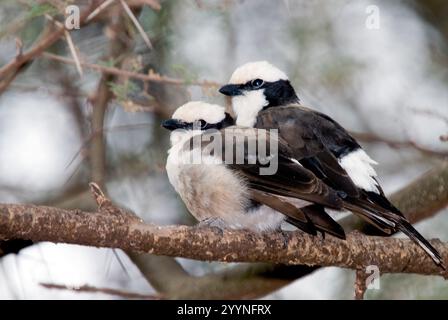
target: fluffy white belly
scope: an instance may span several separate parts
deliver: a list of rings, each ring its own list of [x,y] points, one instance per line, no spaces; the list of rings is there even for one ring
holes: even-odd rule
[[[203,159],[202,164],[184,164],[173,151],[169,154],[166,167],[169,180],[181,198],[192,215],[199,221],[209,218],[217,217],[224,221],[230,228],[241,229],[239,228],[250,229],[256,231],[261,231],[270,230],[278,228],[284,219],[283,215],[265,206],[260,206],[248,211],[246,210],[250,205],[250,199],[246,184],[244,180],[222,164],[218,164],[215,158],[211,159]]]

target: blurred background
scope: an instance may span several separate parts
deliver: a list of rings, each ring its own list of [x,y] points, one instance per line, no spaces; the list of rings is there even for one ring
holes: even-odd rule
[[[97,181],[105,188],[113,200],[133,210],[147,221],[162,225],[195,223],[168,182],[164,168],[169,134],[160,127],[161,120],[169,117],[175,108],[193,98],[223,104],[228,103],[217,91],[218,85],[226,82],[235,68],[248,61],[267,60],[287,72],[303,104],[330,115],[349,130],[360,134],[360,142],[380,165],[376,168],[386,193],[393,193],[446,158],[448,153],[448,2],[442,0],[376,1],[333,0],[329,1],[281,0],[168,1],[146,0],[127,1],[131,14],[116,0],[78,30],[73,30],[22,67],[13,79],[0,78],[4,85],[0,87],[0,203],[30,203],[72,208],[91,209],[95,207],[87,188],[89,181]],[[0,299],[121,299],[119,295],[44,288],[41,283],[75,286],[84,285],[150,294],[156,292],[122,251],[51,243],[22,243],[0,255]],[[0,67],[12,61],[21,51],[26,52],[55,30],[56,21],[64,22],[64,9],[71,4],[79,5],[82,13],[92,1],[62,1],[2,0],[0,4]],[[267,296],[276,299],[352,299],[354,272],[337,268],[324,268]],[[381,277],[381,289],[367,291],[366,297],[373,299],[405,299],[448,298],[448,283],[439,277],[411,275],[386,275]],[[415,226],[427,237],[448,241],[448,209]],[[221,263],[210,263],[177,259],[190,274],[198,276],[230,267]],[[158,81],[143,81],[134,74],[148,74]],[[105,67],[128,73],[101,73]],[[136,17],[148,40],[138,29],[131,16]],[[104,1],[93,1],[98,6]]]

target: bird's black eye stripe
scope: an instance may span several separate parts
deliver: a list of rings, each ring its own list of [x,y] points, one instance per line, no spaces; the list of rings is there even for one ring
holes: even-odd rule
[[[221,121],[217,123],[209,123],[206,121],[202,119],[195,120],[194,122],[183,122],[182,125],[182,129],[189,130],[199,130],[203,131],[213,129],[219,130],[223,128],[225,128],[234,124],[234,120],[231,115],[226,112],[225,114],[225,118]]]
[[[190,123],[188,129],[201,130],[215,129],[217,128],[217,124],[211,124],[202,119],[199,119],[194,122],[196,123]]]

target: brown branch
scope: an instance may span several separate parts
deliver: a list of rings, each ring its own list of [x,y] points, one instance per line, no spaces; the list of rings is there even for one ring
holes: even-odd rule
[[[145,74],[124,70],[118,68],[105,66],[80,61],[81,65],[89,69],[100,72],[113,75],[136,79],[144,81],[169,84],[172,85],[192,85],[208,87],[219,87],[221,84],[211,81],[189,81],[181,79],[164,76],[154,73]],[[68,64],[75,64],[74,60],[69,58],[45,52],[42,57]]]
[[[89,152],[90,161],[91,179],[101,185],[104,184],[106,165],[105,138],[103,130],[105,115],[109,102],[112,97],[112,92],[110,91],[108,83],[112,80],[109,75],[103,75],[100,80],[97,89],[96,94],[92,100],[92,120],[91,118],[92,129],[91,140]]]
[[[413,223],[420,221],[433,215],[448,206],[448,161],[444,161],[438,166],[430,170],[398,192],[394,193],[391,197],[391,201],[398,206],[399,209],[404,212],[407,218]]]
[[[0,94],[6,89],[9,83],[13,80],[23,67],[25,65],[38,56],[44,51],[51,46],[63,36],[67,30],[63,27],[56,26],[55,31],[46,33],[37,42],[33,47],[26,52],[23,52],[8,63],[0,68]],[[90,13],[94,8],[90,5],[86,10],[81,13],[80,20],[80,26],[84,25],[85,20]]]
[[[270,264],[244,264],[229,268],[222,271],[205,275],[201,277],[194,277],[185,272],[179,264],[170,258],[155,256],[148,254],[131,254],[130,257],[155,289],[168,298],[193,299],[225,299],[258,298],[277,290],[304,276],[308,275],[320,267],[274,265]],[[395,205],[400,208],[413,224],[434,215],[448,204],[448,162],[444,162],[420,177],[408,186],[392,195],[391,198]],[[83,192],[81,197],[77,197],[63,203],[62,208],[70,208],[81,207],[85,210],[94,210],[92,198],[88,193]],[[357,222],[360,220],[352,216],[345,219],[344,228],[364,228],[365,224]],[[424,192],[428,192],[433,197],[419,201],[418,196]],[[411,212],[410,216],[406,212]]]
[[[110,288],[100,288],[87,285],[77,286],[72,286],[56,284],[46,283],[41,283],[40,285],[45,288],[50,289],[66,290],[83,293],[102,293],[106,294],[119,296],[128,299],[142,299],[151,300],[160,299],[161,297],[157,295],[150,295],[124,291]]]
[[[346,242],[328,236],[325,240],[298,232],[289,232],[286,239],[283,234],[276,232],[257,234],[244,230],[226,230],[220,231],[209,227],[163,226],[148,225],[124,215],[99,212],[83,212],[79,210],[65,210],[49,207],[30,205],[0,204],[0,239],[10,239],[15,238],[76,244],[101,247],[118,248],[128,251],[152,253],[158,255],[174,256],[207,261],[238,262],[266,262],[293,265],[302,264],[309,265],[332,266],[355,269],[362,269],[368,265],[376,264],[382,273],[411,273],[441,275],[447,278],[447,272],[442,270],[416,245],[406,239],[371,237],[359,234],[348,234]],[[448,245],[433,239],[432,244],[438,249],[446,262],[448,261]]]
[[[364,298],[365,291],[367,290],[366,280],[368,276],[364,271],[365,270],[356,270],[355,277],[355,288],[354,295],[356,300],[363,300]]]
[[[357,140],[370,143],[383,143],[393,148],[411,148],[416,150],[426,155],[444,158],[448,157],[448,151],[439,151],[427,148],[418,144],[414,141],[410,140],[404,141],[399,141],[381,137],[373,133],[369,133],[351,132],[351,133]]]
[[[109,86],[111,82],[115,82],[116,78],[115,75],[103,72],[97,87],[96,93],[92,101],[93,112],[92,113],[92,138],[90,146],[90,162],[91,176],[92,180],[104,187],[106,172],[106,153],[105,138],[103,130],[106,112],[110,101],[114,96]],[[126,52],[128,48],[123,26],[123,17],[121,16],[117,19],[113,19],[108,25],[113,32],[110,32],[110,47],[109,52],[105,57],[106,60],[116,60]]]
[[[192,276],[185,271],[182,267],[175,259],[168,257],[145,254],[136,254],[128,252],[128,255],[145,277],[154,289],[169,299],[255,299],[266,295],[279,289],[289,284],[301,275],[309,274],[316,267],[276,265],[265,263],[258,263],[242,264],[216,272],[211,273],[198,277]]]
[[[187,298],[191,296],[198,299],[237,299],[245,297],[258,298],[277,290],[304,276],[308,275],[320,267],[274,265],[270,264],[253,264],[237,266],[217,273],[209,274],[199,278],[190,276],[184,272],[180,274],[169,271],[173,276],[164,276],[165,272],[160,269],[160,261],[163,257],[148,255],[138,257],[130,256],[151,284],[168,297],[179,298]],[[448,205],[448,162],[444,162],[426,173],[409,185],[391,196],[392,201],[405,215],[413,224],[434,215]],[[352,215],[342,220],[345,230],[364,230],[369,229],[366,223],[355,216]],[[170,264],[166,261],[162,267],[171,270]]]

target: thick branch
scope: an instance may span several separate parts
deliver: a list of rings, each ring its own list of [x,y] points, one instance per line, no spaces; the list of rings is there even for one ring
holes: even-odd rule
[[[49,207],[26,205],[2,204],[0,208],[0,239],[18,238],[36,241],[49,241],[103,247],[119,248],[127,251],[144,252],[160,255],[173,256],[209,261],[238,262],[268,262],[294,265],[299,264],[329,266],[336,266],[354,269],[360,269],[372,264],[377,265],[382,273],[394,273],[399,272],[440,275],[447,276],[419,247],[406,239],[371,237],[355,233],[348,235],[347,240],[343,241],[329,237],[325,240],[298,232],[287,233],[289,239],[285,239],[283,234],[277,232],[257,234],[242,230],[225,230],[221,232],[213,228],[178,226],[157,226],[145,224],[125,217],[102,212],[94,213],[75,210],[65,210]],[[431,243],[438,249],[446,261],[448,261],[448,245],[435,240]]]
[[[147,254],[140,254],[128,253],[129,256],[152,286],[156,290],[165,297],[172,299],[255,299],[275,291],[289,284],[295,279],[301,275],[305,275],[316,267],[300,266],[302,265],[293,266],[266,264],[268,263],[258,263],[242,264],[216,272],[212,272],[208,274],[198,277],[189,275],[175,259],[167,257]]]
[[[149,255],[142,255],[136,259],[134,254],[131,258],[136,264],[140,270],[156,289],[168,297],[177,298],[237,299],[247,297],[245,293],[250,293],[250,298],[257,298],[279,289],[302,277],[311,273],[319,267],[297,266],[290,266],[267,264],[252,264],[239,266],[216,273],[209,274],[199,278],[190,276],[184,272],[180,277],[177,273],[168,272],[174,276],[165,279],[160,269],[160,259],[165,258]],[[448,162],[444,162],[426,173],[404,188],[395,193],[391,197],[392,201],[399,207],[413,224],[434,215],[448,205]],[[352,215],[342,220],[346,230],[354,230],[358,228],[364,231],[368,228],[367,223]],[[423,194],[430,195],[431,199],[426,198],[420,199]],[[165,262],[163,271],[169,263]],[[177,286],[176,283],[182,283],[182,286]],[[175,260],[170,263],[176,264]],[[371,227],[368,231],[372,232]]]
[[[435,168],[429,171],[398,192],[394,193],[391,197],[391,201],[398,206],[401,211],[405,213],[406,217],[413,223],[432,216],[436,212],[438,212],[448,206],[448,161],[445,161]]]

